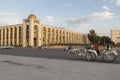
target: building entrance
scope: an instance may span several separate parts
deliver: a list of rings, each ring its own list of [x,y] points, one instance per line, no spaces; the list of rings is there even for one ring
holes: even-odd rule
[[[37,38],[34,38],[34,46],[37,46]]]

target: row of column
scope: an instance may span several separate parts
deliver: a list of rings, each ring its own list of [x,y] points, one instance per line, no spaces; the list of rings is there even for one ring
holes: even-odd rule
[[[21,42],[21,27],[10,27],[8,28],[0,28],[0,46],[21,46],[22,45]]]
[[[82,44],[82,39],[83,41],[82,37],[82,34],[75,32],[70,31],[62,29],[52,28],[44,26],[42,32],[43,30],[43,44],[47,45],[48,44]]]

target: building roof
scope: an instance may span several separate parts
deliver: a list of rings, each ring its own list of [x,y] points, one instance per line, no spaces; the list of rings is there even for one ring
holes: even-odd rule
[[[36,15],[32,14],[31,13],[28,17],[28,19],[37,19]]]

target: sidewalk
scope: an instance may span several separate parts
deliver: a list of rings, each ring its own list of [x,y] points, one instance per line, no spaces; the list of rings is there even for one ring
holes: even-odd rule
[[[91,62],[79,61],[65,60],[51,59],[41,58],[23,57],[16,56],[0,55],[0,80],[120,80],[120,65],[118,64],[101,63]]]

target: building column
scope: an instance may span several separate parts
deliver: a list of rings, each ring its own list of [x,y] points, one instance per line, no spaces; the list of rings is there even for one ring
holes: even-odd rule
[[[71,32],[69,32],[69,44],[71,44]]]
[[[74,39],[75,37],[73,32],[73,38],[72,36],[73,40],[73,45],[74,43]]]
[[[68,44],[70,44],[70,32],[68,32]]]
[[[79,44],[79,34],[77,34],[77,44]]]
[[[17,37],[16,40],[17,38],[16,42],[17,41],[16,44],[18,47],[19,45],[19,27],[17,27],[17,35],[16,33]]]
[[[14,47],[15,43],[15,30],[13,26],[13,30],[12,39],[12,44]]]
[[[50,43],[50,28],[48,28],[48,46]]]
[[[63,44],[63,30],[61,30],[61,44]]]
[[[79,37],[78,40],[79,40],[78,44],[80,44],[80,34],[77,36]]]
[[[6,40],[7,42],[6,38],[7,32],[6,33],[6,29],[5,27],[5,31],[4,35],[5,33],[4,39],[5,37],[4,42],[5,47],[6,45]]]
[[[66,39],[67,42],[66,42],[68,45],[68,30],[66,36],[67,36]]]
[[[38,41],[37,39],[38,46],[41,46],[42,44],[43,39],[42,36],[43,35],[42,30],[42,26],[40,20],[39,22],[40,24],[38,26]]]
[[[76,32],[76,45],[78,42],[78,37]]]
[[[34,45],[34,25],[33,20],[30,20],[29,31],[29,46],[33,47]],[[37,27],[38,29],[38,26]]]
[[[45,33],[46,37],[45,35],[46,40],[45,41],[46,45],[48,45],[48,28],[46,27]]]
[[[60,42],[60,30],[58,28],[58,45]]]
[[[56,44],[56,29],[54,29],[54,44]]]
[[[67,32],[67,44],[69,44],[69,32]]]
[[[70,32],[69,30],[68,37],[68,44],[70,44]]]
[[[8,44],[10,47],[10,35],[11,37],[10,32],[10,28],[8,28]]]
[[[50,44],[52,44],[52,28],[50,28]]]
[[[1,28],[0,30],[0,47],[1,45]]]
[[[80,34],[80,42],[82,45],[82,34]]]
[[[70,42],[72,45],[72,32],[70,32]]]
[[[64,44],[66,44],[66,31],[64,31]]]
[[[76,38],[77,41],[77,45],[78,43],[78,32],[76,36],[77,40]]]
[[[76,33],[74,33],[74,44],[76,44]]]
[[[80,37],[78,33],[78,44],[80,44]]]
[[[74,42],[76,45],[76,33],[74,33]]]
[[[52,30],[52,35],[51,33],[52,37],[51,35],[52,39],[52,44],[54,44],[54,28],[52,28],[51,32]]]
[[[78,42],[80,45],[80,38],[81,38],[79,33],[79,42]]]
[[[25,21],[23,21],[22,34],[22,47],[26,47],[26,28]]]
[[[67,36],[66,38],[66,42],[68,45],[68,30],[66,36]]]
[[[3,46],[3,29],[1,29],[1,46]]]
[[[75,45],[77,43],[76,32],[75,34]]]

